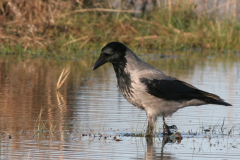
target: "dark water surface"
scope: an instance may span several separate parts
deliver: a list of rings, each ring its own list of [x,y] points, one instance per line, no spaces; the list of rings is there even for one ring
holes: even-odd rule
[[[182,141],[176,140],[173,136],[168,139],[162,137],[161,132],[162,121],[160,117],[157,126],[158,136],[151,139],[125,135],[144,133],[147,125],[147,119],[145,113],[127,102],[118,91],[115,74],[110,63],[93,72],[91,69],[95,59],[87,58],[83,60],[70,61],[58,61],[42,59],[20,60],[4,59],[0,60],[0,129],[1,133],[0,150],[1,159],[239,159],[240,155],[240,68],[239,57],[228,56],[199,58],[198,56],[182,57],[161,57],[155,55],[141,57],[146,61],[169,75],[192,84],[198,88],[218,95],[233,105],[229,107],[214,105],[194,106],[181,109],[166,119],[168,124],[177,126],[183,137]],[[56,92],[56,84],[63,68],[71,67],[71,73],[61,88]],[[114,135],[118,139],[122,141],[114,141]]]

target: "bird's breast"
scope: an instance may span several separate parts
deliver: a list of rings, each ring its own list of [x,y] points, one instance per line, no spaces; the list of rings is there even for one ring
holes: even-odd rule
[[[142,91],[140,91],[137,83],[139,83],[139,81],[136,75],[135,71],[134,71],[130,69],[129,68],[130,65],[119,65],[113,64],[114,69],[116,74],[118,86],[120,91],[126,100],[127,100],[132,104],[137,107],[141,109],[144,109],[140,99],[139,98],[139,93]]]
[[[130,74],[126,74],[128,73],[125,74],[117,75],[117,79],[119,88],[121,92],[125,98],[133,97],[133,93],[134,93],[132,85],[133,81],[131,79]]]

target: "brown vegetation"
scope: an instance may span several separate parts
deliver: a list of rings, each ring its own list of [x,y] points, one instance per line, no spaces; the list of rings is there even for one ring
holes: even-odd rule
[[[136,48],[136,47],[162,49],[179,49],[196,47],[201,48],[210,48],[223,51],[228,50],[234,51],[239,50],[239,37],[240,29],[238,21],[235,20],[236,14],[229,15],[230,20],[220,20],[206,14],[214,10],[219,9],[219,7],[212,8],[211,10],[196,15],[195,8],[199,8],[192,1],[177,1],[175,3],[171,0],[167,3],[163,0],[157,0],[154,8],[153,4],[150,12],[146,12],[147,7],[143,7],[139,10],[128,4],[122,4],[117,8],[112,5],[111,1],[87,1],[83,0],[79,1],[71,0],[72,1],[52,0],[18,0],[14,1],[8,0],[4,0],[0,2],[0,47],[2,53],[25,53],[29,52],[34,55],[49,54],[46,56],[55,56],[58,54],[65,54],[69,56],[76,57],[75,52],[84,48],[89,50],[89,48],[98,49],[110,41],[119,41]],[[229,6],[230,2],[221,6]]]

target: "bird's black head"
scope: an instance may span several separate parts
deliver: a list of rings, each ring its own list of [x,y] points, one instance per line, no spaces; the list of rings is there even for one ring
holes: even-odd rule
[[[100,56],[96,62],[95,63],[92,69],[94,70],[106,63],[109,62],[114,63],[112,64],[117,63],[123,59],[126,53],[127,49],[127,47],[121,43],[119,42],[111,42],[106,45],[106,46],[102,48]]]

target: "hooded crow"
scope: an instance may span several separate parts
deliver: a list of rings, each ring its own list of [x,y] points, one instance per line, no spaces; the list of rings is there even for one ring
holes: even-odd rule
[[[111,62],[116,73],[117,81],[120,91],[125,98],[132,104],[140,109],[145,110],[148,118],[148,124],[147,131],[146,135],[152,136],[154,128],[154,126],[158,116],[162,116],[163,118],[164,134],[170,134],[168,127],[165,123],[164,117],[170,116],[179,109],[184,107],[191,106],[197,106],[207,104],[215,104],[220,105],[231,106],[231,104],[227,103],[217,95],[203,91],[185,82],[172,77],[166,75],[149,64],[143,61],[135,55],[136,54],[127,47],[121,43],[117,42],[111,42],[102,48],[100,56],[94,65],[92,69],[94,70],[106,63]]]

